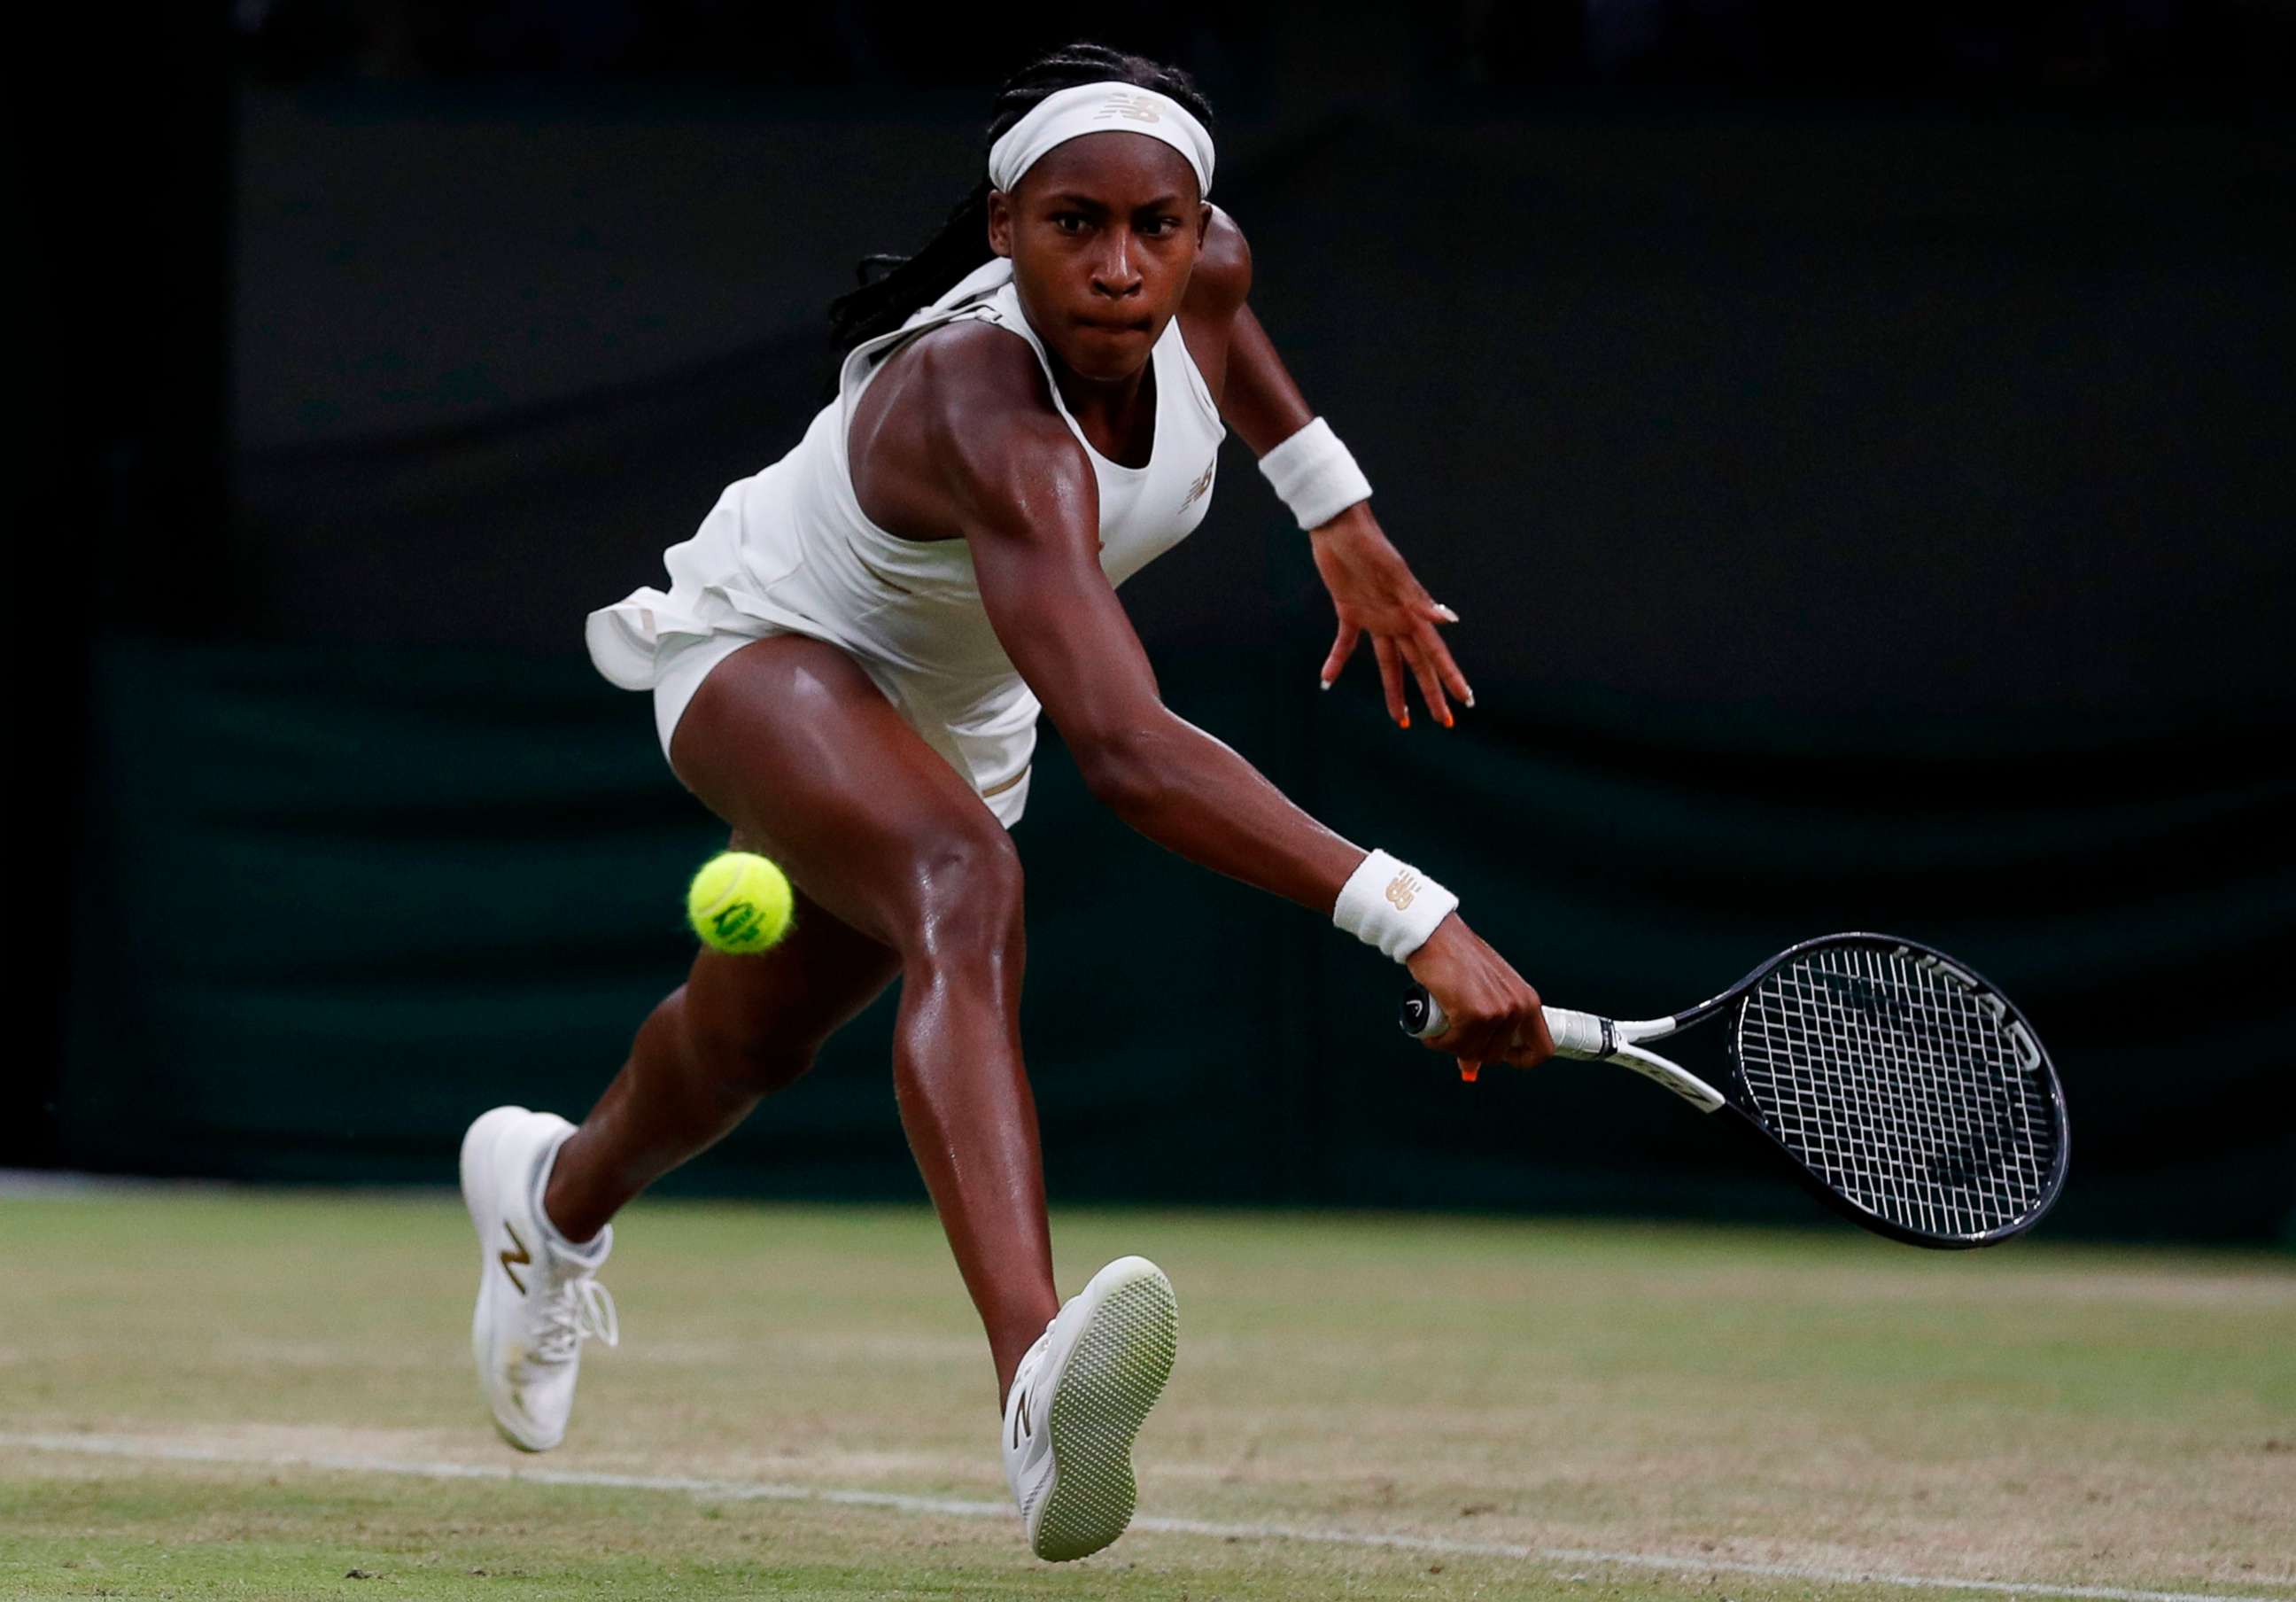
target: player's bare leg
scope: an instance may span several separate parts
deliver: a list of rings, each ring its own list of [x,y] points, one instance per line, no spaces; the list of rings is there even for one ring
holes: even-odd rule
[[[800,896],[799,932],[765,958],[702,955],[686,985],[648,1019],[629,1062],[581,1131],[566,1138],[549,1187],[548,1213],[563,1231],[598,1228],[600,1252],[611,1243],[603,1220],[653,1177],[724,1134],[764,1095],[803,1073],[816,1046],[898,970],[904,980],[895,1051],[896,1091],[906,1131],[989,1340],[1002,1405],[1004,1462],[1032,1550],[1049,1560],[1078,1557],[1103,1548],[1128,1526],[1136,1501],[1130,1445],[1171,1368],[1177,1323],[1170,1285],[1152,1263],[1133,1256],[1111,1264],[1064,1306],[1054,1287],[1037,1121],[1017,1034],[1023,951],[1021,872],[1010,839],[980,799],[906,724],[851,659],[822,642],[781,636],[744,647],[714,670],[681,719],[670,752],[678,775],[750,844],[780,861]]]
[[[859,667],[833,645],[786,635],[750,645],[712,671],[685,713],[672,743],[672,764],[691,790],[784,869],[799,890],[848,928],[892,951],[903,980],[894,1063],[898,1102],[909,1142],[988,1335],[1002,1398],[1021,1360],[1057,1311],[1036,1115],[1018,1038],[1017,1012],[1024,955],[1020,863],[1008,835],[978,796],[907,725]]]
[[[795,898],[793,927],[782,943],[763,953],[733,956],[701,949],[685,984],[664,998],[638,1030],[628,1060],[580,1127],[559,1150],[543,1202],[548,1219],[570,1241],[588,1242],[646,1186],[729,1134],[763,1098],[790,1086],[808,1070],[821,1044],[885,989],[900,969],[893,950],[854,931],[800,891]],[[756,843],[736,836],[731,849],[751,850]]]
[[[473,1356],[499,1433],[522,1450],[548,1450],[562,1439],[570,1422],[585,1341],[619,1339],[612,1301],[596,1279],[612,1246],[611,1218],[653,1179],[722,1138],[764,1097],[803,1075],[822,1041],[882,990],[899,966],[892,950],[859,934],[800,893],[792,932],[771,952],[738,957],[702,950],[685,983],[660,1004],[639,1030],[630,1057],[578,1130],[554,1113],[507,1105],[476,1120],[462,1144],[462,1186],[480,1245],[480,1286],[472,1327]]]

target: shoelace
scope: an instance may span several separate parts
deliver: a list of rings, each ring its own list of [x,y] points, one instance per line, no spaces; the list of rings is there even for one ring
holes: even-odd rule
[[[611,1348],[619,1344],[618,1313],[611,1295],[592,1274],[570,1275],[544,1298],[537,1310],[533,1359],[552,1364],[572,1360],[583,1338],[596,1338]]]

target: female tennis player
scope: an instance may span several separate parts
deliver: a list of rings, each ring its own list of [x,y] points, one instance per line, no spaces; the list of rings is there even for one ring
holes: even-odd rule
[[[1462,1061],[1535,1064],[1552,1049],[1533,990],[1458,918],[1456,897],[1414,867],[1348,842],[1296,808],[1232,749],[1169,712],[1114,589],[1203,518],[1226,428],[1234,427],[1299,522],[1338,612],[1325,686],[1368,637],[1393,721],[1406,728],[1406,672],[1439,724],[1473,697],[1436,629],[1454,615],[1430,598],[1370,514],[1363,473],[1301,396],[1247,304],[1251,259],[1235,221],[1205,201],[1214,173],[1211,111],[1183,71],[1082,44],[1031,63],[996,99],[985,179],[928,245],[832,307],[845,355],[836,394],[788,456],[726,489],[693,538],[666,552],[669,591],[645,588],[590,616],[586,638],[598,670],[619,686],[652,691],[659,735],[676,776],[731,827],[734,842],[777,859],[797,889],[794,932],[767,955],[699,954],[686,980],[642,1024],[627,1062],[578,1130],[552,1113],[496,1107],[465,1135],[460,1168],[481,1253],[474,1354],[499,1430],[530,1451],[555,1446],[568,1425],[582,1341],[619,1338],[612,1303],[595,1282],[619,1208],[806,1072],[822,1042],[899,976],[894,1075],[903,1126],[987,1333],[1003,1405],[1003,1460],[1034,1552],[1054,1561],[1097,1551],[1122,1532],[1135,1508],[1130,1445],[1174,1358],[1176,1302],[1163,1273],[1138,1256],[1111,1262],[1063,1305],[1054,1286],[1036,1118],[1016,1024],[1023,959],[1021,862],[1005,831],[1022,815],[1039,709],[1050,713],[1095,795],[1136,829],[1193,861],[1307,907],[1406,965],[1454,1022],[1431,1045]]]

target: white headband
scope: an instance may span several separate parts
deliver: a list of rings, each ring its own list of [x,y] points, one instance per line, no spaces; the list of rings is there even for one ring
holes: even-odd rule
[[[1214,164],[1213,143],[1204,127],[1181,103],[1160,93],[1120,81],[1103,81],[1059,90],[1040,102],[990,147],[987,174],[994,187],[1009,193],[1030,167],[1054,147],[1084,135],[1113,130],[1141,134],[1165,143],[1188,160],[1198,180],[1200,199],[1209,195]]]

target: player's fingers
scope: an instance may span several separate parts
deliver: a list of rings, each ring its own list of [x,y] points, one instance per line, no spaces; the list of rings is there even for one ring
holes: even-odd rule
[[[1410,720],[1396,647],[1392,641],[1383,637],[1374,635],[1373,641],[1374,653],[1380,668],[1388,711],[1391,719],[1400,727],[1408,729]]]
[[[1471,710],[1475,704],[1473,692],[1440,636],[1431,628],[1427,633],[1428,651],[1439,675],[1452,694]]]
[[[1445,1055],[1456,1056],[1464,1048],[1460,1043],[1462,1032],[1457,1019],[1447,1017],[1445,1029],[1438,1034],[1419,1037],[1422,1044],[1431,1050]]]
[[[1456,1056],[1462,1055],[1464,1048],[1461,1039],[1464,1013],[1457,1004],[1460,998],[1455,995],[1447,1001],[1430,990],[1428,993],[1428,1006],[1439,1019],[1441,1028],[1417,1034],[1415,1038],[1423,1047],[1444,1055]]]
[[[1422,1037],[1422,1044],[1431,1050],[1441,1055],[1451,1056],[1462,1063],[1496,1060],[1496,1055],[1483,1055],[1484,1048],[1476,1043],[1483,1032],[1465,1026],[1462,1020],[1450,1018],[1440,1034]]]
[[[1454,719],[1425,642],[1434,634],[1431,626],[1422,625],[1420,633],[1400,642],[1402,651],[1418,684],[1423,698],[1437,721],[1447,728],[1453,726]]]
[[[1465,997],[1456,997],[1459,1011],[1446,1010],[1446,1027],[1441,1033],[1423,1038],[1423,1043],[1430,1048],[1464,1063],[1486,1064],[1510,1059],[1512,1039],[1518,1030],[1514,1015],[1504,1006],[1485,1014]]]
[[[1481,1062],[1511,1061],[1517,1032],[1516,1020],[1503,1011],[1492,1019],[1480,1032],[1472,1031],[1463,1050]]]
[[[1319,681],[1322,688],[1328,689],[1351,655],[1360,637],[1360,630],[1356,625],[1343,621],[1340,625],[1332,647],[1319,673]]]
[[[1553,1043],[1541,1009],[1535,1008],[1520,1023],[1513,1033],[1506,1060],[1512,1064],[1520,1067],[1533,1067],[1549,1059],[1554,1054]]]
[[[1555,1047],[1541,1006],[1535,1008],[1531,1020],[1533,1034],[1532,1038],[1538,1060],[1543,1061],[1553,1056]]]
[[[1430,1039],[1427,1044],[1457,1059],[1481,1064],[1505,1060],[1515,1022],[1505,1008],[1490,1009],[1477,1005],[1472,997],[1459,996],[1460,1012],[1452,1015],[1445,1034]]]

